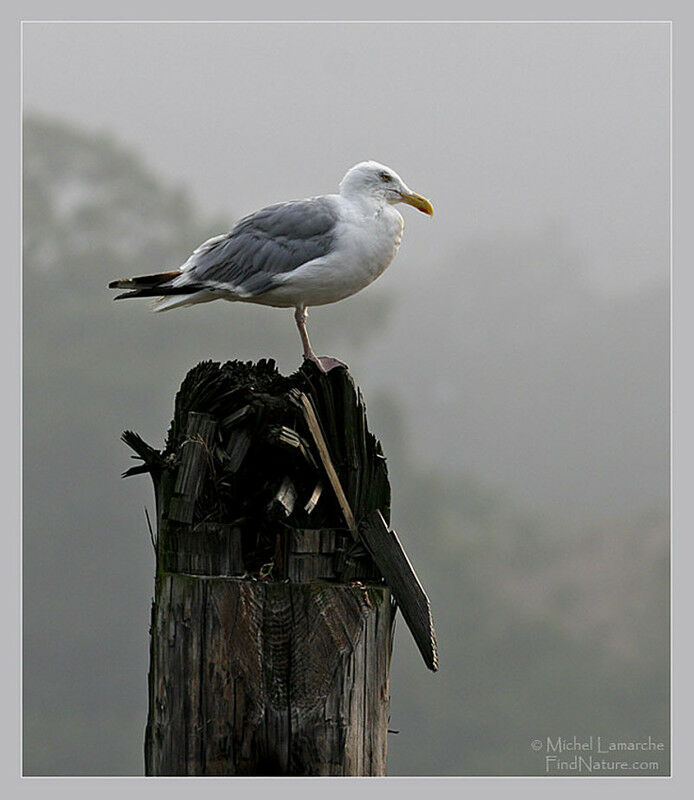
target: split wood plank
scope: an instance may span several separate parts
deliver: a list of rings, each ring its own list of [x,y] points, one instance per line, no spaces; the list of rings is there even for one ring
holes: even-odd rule
[[[202,488],[209,466],[209,452],[217,427],[217,421],[209,414],[189,412],[187,419],[186,439],[181,448],[181,461],[178,471],[174,492],[169,511],[169,519],[181,523],[188,524],[192,522],[196,501]]]
[[[423,658],[428,668],[433,671],[438,671],[438,649],[429,600],[394,530],[389,529],[380,511],[376,510],[367,516],[359,526],[360,537],[386,580],[386,584],[390,587]]]
[[[290,394],[299,404],[302,410],[311,435],[317,448],[326,473],[333,489],[348,527],[355,541],[358,537],[354,516],[333,464],[327,444],[323,435],[321,427],[311,400],[305,393],[292,389]]]

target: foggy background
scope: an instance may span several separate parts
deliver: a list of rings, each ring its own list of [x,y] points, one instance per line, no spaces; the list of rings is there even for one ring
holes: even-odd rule
[[[118,436],[127,427],[161,447],[183,375],[199,360],[274,357],[286,374],[299,367],[301,348],[290,310],[215,303],[153,316],[144,301],[113,305],[108,280],[179,265],[208,236],[229,230],[238,217],[270,202],[335,191],[345,170],[372,157],[391,166],[436,208],[431,220],[406,207],[404,242],[392,267],[373,285],[352,299],[312,310],[308,324],[315,350],[345,359],[367,400],[370,427],[383,442],[393,487],[393,522],[431,598],[441,651],[441,672],[428,673],[400,619],[393,658],[389,775],[544,774],[543,754],[531,751],[530,740],[557,735],[668,739],[669,35],[667,24],[30,24],[24,24],[24,772],[30,775],[142,775],[149,617],[155,563],[142,507],[154,508],[149,478],[119,479],[131,461]]]

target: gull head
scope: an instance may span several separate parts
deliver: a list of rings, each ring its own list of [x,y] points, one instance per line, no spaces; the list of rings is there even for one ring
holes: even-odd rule
[[[395,171],[384,165],[374,161],[365,161],[354,166],[348,171],[340,184],[340,194],[348,198],[371,198],[378,202],[391,204],[400,203],[405,203],[429,215],[433,215],[433,207],[429,200],[414,192],[409,188]]]

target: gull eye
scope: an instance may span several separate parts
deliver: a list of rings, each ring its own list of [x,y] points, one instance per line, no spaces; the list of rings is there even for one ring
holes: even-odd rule
[[[392,177],[389,173],[385,172],[381,172],[380,175],[381,179],[385,182],[390,182],[392,181]]]

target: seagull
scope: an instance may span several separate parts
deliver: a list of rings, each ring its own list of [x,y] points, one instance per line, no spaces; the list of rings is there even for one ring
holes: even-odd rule
[[[306,323],[308,307],[333,303],[357,293],[378,278],[391,263],[401,243],[404,221],[395,205],[405,203],[431,216],[434,208],[428,199],[410,190],[395,171],[374,161],[364,161],[351,168],[340,183],[338,193],[270,205],[239,220],[230,232],[207,240],[176,270],[112,281],[108,288],[129,290],[115,298],[155,297],[154,311],[162,311],[220,299],[279,307],[292,307],[303,347],[303,358],[314,362],[323,373],[347,365],[335,358],[315,355],[309,340]]]

